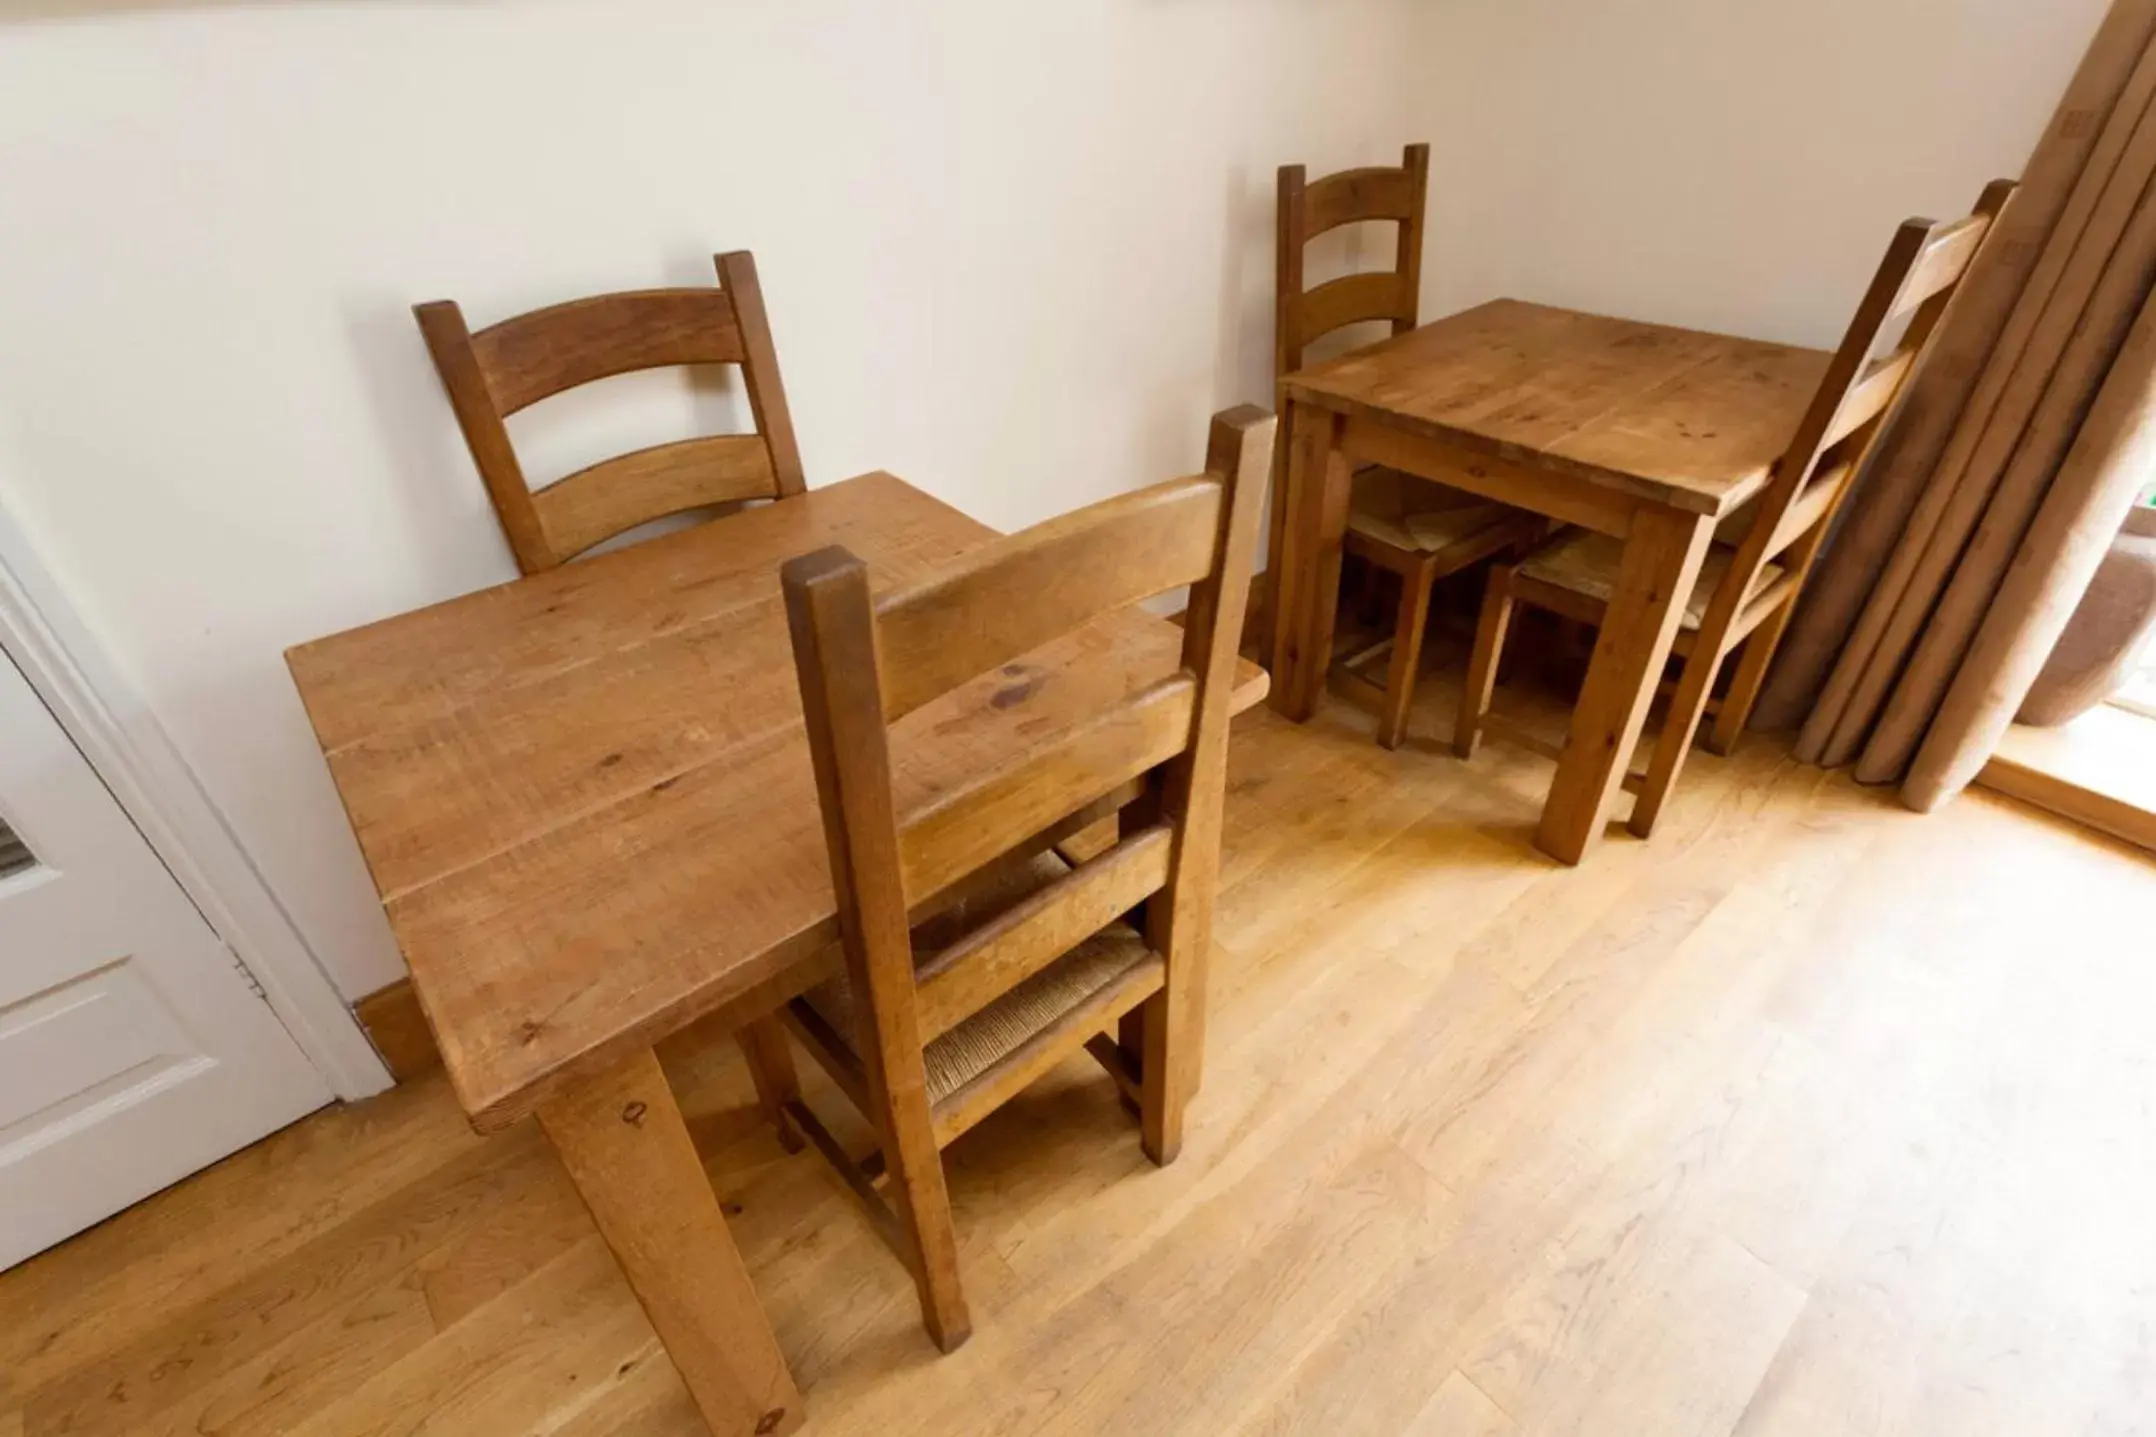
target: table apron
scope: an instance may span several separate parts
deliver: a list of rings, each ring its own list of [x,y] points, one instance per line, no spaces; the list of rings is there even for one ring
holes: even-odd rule
[[[1348,415],[1339,443],[1353,465],[1375,464],[1414,474],[1490,499],[1618,538],[1629,537],[1636,512],[1647,501],[1552,468],[1490,456],[1452,440],[1440,439],[1363,415]]]

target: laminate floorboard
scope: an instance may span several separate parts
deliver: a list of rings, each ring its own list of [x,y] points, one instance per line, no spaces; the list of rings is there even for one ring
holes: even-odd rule
[[[676,1042],[666,1061],[819,1434],[1413,1434],[1417,1437],[2121,1437],[2156,1425],[2156,869],[2146,856],[1980,791],[1925,819],[1756,737],[1728,761],[1697,755],[1653,843],[1618,836],[1576,871],[1541,858],[1529,842],[1551,765],[1498,741],[1461,766],[1436,742],[1451,696],[1432,683],[1402,751],[1377,750],[1368,720],[1338,702],[1302,728],[1257,711],[1235,735],[1206,1073],[1178,1163],[1156,1171],[1098,1068],[1068,1063],[950,1150],[951,1190],[976,1337],[940,1358],[920,1329],[911,1283],[821,1162],[784,1154],[763,1127],[732,1044]],[[691,1437],[701,1430],[680,1383],[547,1147],[527,1125],[486,1141],[469,1134],[438,1074],[363,1105],[322,1113],[0,1277],[0,1436]],[[810,1080],[810,1098],[836,1119],[846,1107]]]

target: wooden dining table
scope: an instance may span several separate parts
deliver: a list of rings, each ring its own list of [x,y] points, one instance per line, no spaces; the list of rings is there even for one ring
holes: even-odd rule
[[[786,559],[836,542],[864,558],[878,587],[915,581],[996,534],[890,474],[874,473],[295,648],[286,656],[460,1104],[481,1132],[536,1114],[714,1434],[789,1432],[802,1421],[801,1401],[653,1048],[694,1023],[712,1032],[765,1016],[836,969],[838,936],[828,862],[777,572]],[[893,729],[895,779],[904,813],[994,775],[1001,750],[1020,757],[1034,736],[1081,717],[1076,694],[1099,696],[1103,674],[1137,689],[1180,666],[1181,631],[1135,609],[1111,615],[939,700]],[[1245,663],[1235,691],[1238,711],[1263,700],[1266,675]],[[1083,663],[1088,682],[1058,682]]]
[[[1333,656],[1342,550],[1354,471],[1373,464],[1400,470],[1624,540],[1621,565],[1536,834],[1538,847],[1564,863],[1577,864],[1601,836],[1626,776],[1694,582],[1716,530],[1762,491],[1832,359],[1823,351],[1601,316],[1505,298],[1287,376],[1281,386],[1289,439],[1285,516],[1269,564],[1272,582],[1274,706],[1297,721],[1315,713]]]

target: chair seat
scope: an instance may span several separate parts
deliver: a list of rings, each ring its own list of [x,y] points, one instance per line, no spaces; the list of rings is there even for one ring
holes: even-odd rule
[[[1160,961],[1135,928],[1114,922],[927,1045],[925,1055],[929,1104],[942,1102],[1138,967]],[[992,873],[960,901],[914,929],[916,964],[938,953],[947,940],[979,926],[1072,870],[1052,853]],[[857,1035],[855,1001],[848,976],[843,973],[808,991],[806,1001],[850,1045]]]
[[[1521,575],[1608,604],[1613,596],[1623,552],[1623,540],[1584,530],[1570,530],[1542,546],[1518,566]],[[1686,630],[1696,631],[1702,626],[1714,595],[1736,557],[1735,549],[1714,543],[1710,549],[1686,603],[1682,623]],[[1755,587],[1763,590],[1781,577],[1781,568],[1770,563],[1764,567]]]
[[[1375,467],[1358,472],[1353,481],[1348,529],[1386,545],[1412,553],[1435,554],[1478,537],[1512,517],[1518,512],[1502,504],[1397,470]]]

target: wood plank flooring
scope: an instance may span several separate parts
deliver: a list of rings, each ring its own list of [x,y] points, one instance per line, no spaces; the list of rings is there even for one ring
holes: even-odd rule
[[[1578,871],[1556,868],[1529,847],[1549,765],[1499,743],[1463,767],[1423,737],[1391,756],[1369,742],[1369,722],[1336,703],[1306,729],[1258,712],[1237,729],[1208,1071],[1180,1162],[1155,1171],[1098,1068],[1079,1058],[953,1148],[951,1185],[977,1336],[941,1359],[920,1330],[910,1282],[815,1156],[786,1157],[759,1125],[732,1045],[682,1043],[668,1062],[820,1434],[1416,1434],[1420,1437],[1840,1437],[1853,1433],[2110,1437],[2156,1431],[2156,875],[2147,858],[1980,792],[1925,820],[1755,740],[1728,762],[1698,755],[1654,843],[1617,838]],[[700,1431],[682,1388],[545,1145],[529,1124],[487,1141],[467,1131],[437,1076],[360,1107],[319,1115],[0,1278],[0,1437],[404,1434],[690,1437]]]

